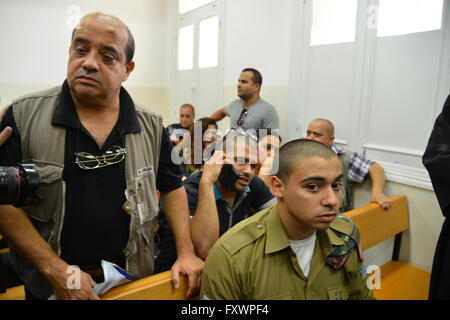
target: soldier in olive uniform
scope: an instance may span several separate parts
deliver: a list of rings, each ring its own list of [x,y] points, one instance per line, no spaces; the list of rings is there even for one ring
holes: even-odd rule
[[[359,232],[350,219],[337,215],[341,194],[343,176],[337,156],[332,150],[322,143],[310,140],[300,139],[288,143],[279,150],[279,172],[271,178],[271,184],[274,195],[279,199],[277,204],[252,216],[232,228],[217,241],[206,260],[202,275],[201,298],[207,299],[373,299],[373,294],[366,284],[359,243]]]

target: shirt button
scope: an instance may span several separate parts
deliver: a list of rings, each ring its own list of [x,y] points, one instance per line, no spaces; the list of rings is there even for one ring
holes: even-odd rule
[[[127,257],[129,256],[130,252],[128,250],[124,252],[124,256]]]
[[[128,205],[124,205],[123,207],[123,211],[126,213],[128,213],[130,211],[130,207]]]
[[[262,224],[258,224],[257,227],[258,229],[262,229],[263,227],[263,225]]]

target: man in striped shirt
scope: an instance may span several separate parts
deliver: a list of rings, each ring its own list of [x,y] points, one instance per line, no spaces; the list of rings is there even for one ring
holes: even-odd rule
[[[383,192],[385,181],[384,174],[384,170],[378,163],[365,158],[356,152],[347,151],[334,144],[334,126],[332,122],[326,119],[314,119],[309,125],[307,131],[307,139],[315,140],[323,143],[329,146],[335,151],[339,158],[344,175],[344,189],[342,194],[342,198],[340,206],[340,212],[344,212],[353,209],[353,198],[351,190],[353,183],[364,183],[368,175],[370,176],[372,183],[371,201],[380,204],[384,209],[389,210],[392,205],[390,200]]]

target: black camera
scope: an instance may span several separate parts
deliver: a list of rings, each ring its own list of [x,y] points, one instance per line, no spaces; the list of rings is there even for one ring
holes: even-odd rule
[[[17,207],[28,207],[37,204],[38,199],[35,194],[40,184],[40,178],[38,173],[33,168],[35,164],[21,164],[14,166],[4,167],[0,166],[0,205],[11,204]]]

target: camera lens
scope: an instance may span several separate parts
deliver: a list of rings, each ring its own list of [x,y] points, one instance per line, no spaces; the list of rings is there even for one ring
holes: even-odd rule
[[[29,165],[17,165],[19,166],[4,167],[0,167],[0,204],[11,204],[17,207],[26,206],[32,198],[39,186],[39,174]]]

